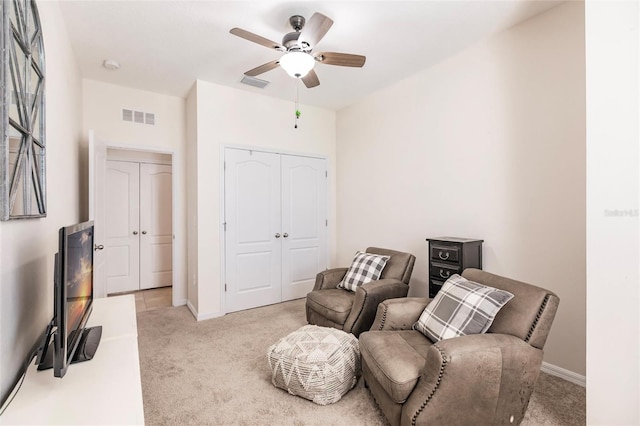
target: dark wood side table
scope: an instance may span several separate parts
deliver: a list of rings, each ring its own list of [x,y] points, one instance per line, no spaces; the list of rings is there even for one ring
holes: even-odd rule
[[[429,245],[429,297],[433,298],[437,293],[448,278],[455,274],[461,274],[464,269],[469,268],[473,268],[482,269],[482,244],[484,240],[449,237],[426,238]]]

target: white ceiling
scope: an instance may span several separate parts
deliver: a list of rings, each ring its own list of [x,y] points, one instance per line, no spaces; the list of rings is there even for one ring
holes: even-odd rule
[[[287,18],[298,13],[308,19],[316,10],[334,19],[334,24],[314,51],[330,51],[365,55],[368,59],[362,69],[315,64],[321,85],[309,90],[300,83],[300,102],[337,110],[373,92],[430,66],[481,39],[558,5],[560,1],[535,0],[469,1],[330,1],[140,1],[62,0],[61,7],[71,41],[84,78],[184,97],[197,79],[286,99],[294,100],[297,82],[278,68],[258,76],[271,82],[265,89],[254,88],[240,83],[243,72],[279,57],[280,53],[230,34],[230,28],[239,27],[278,42],[291,30]],[[118,71],[108,71],[102,67],[103,59],[115,59],[122,65]]]

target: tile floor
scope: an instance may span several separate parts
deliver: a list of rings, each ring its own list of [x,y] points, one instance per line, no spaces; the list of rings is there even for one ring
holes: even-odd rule
[[[111,296],[126,294],[135,294],[136,313],[138,313],[166,307],[172,306],[172,286],[160,288],[136,291],[133,292],[121,293],[110,295]]]
[[[136,309],[136,313],[172,306],[172,286],[146,290],[135,292]]]

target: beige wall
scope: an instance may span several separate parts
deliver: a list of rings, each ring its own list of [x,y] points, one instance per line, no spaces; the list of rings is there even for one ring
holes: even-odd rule
[[[185,304],[187,299],[186,276],[187,267],[186,244],[187,234],[186,215],[186,178],[185,174],[186,148],[186,106],[183,98],[161,94],[85,79],[83,83],[83,134],[86,138],[89,130],[94,130],[96,139],[121,146],[128,146],[144,149],[171,150],[174,154],[173,160],[174,181],[176,185],[174,205],[174,223],[178,225],[174,232],[175,256],[174,261],[175,275],[177,280],[174,284],[174,304]],[[121,108],[135,109],[139,111],[155,113],[155,126],[126,122],[121,119]]]
[[[186,149],[187,179],[187,224],[188,228],[187,233],[187,298],[190,309],[194,312],[198,312],[198,295],[197,278],[198,256],[198,217],[197,212],[198,202],[197,193],[198,195],[197,166],[197,143],[197,127],[198,123],[197,118],[197,84],[194,84],[187,97],[186,102],[186,115],[187,119],[186,123],[187,145]]]
[[[586,2],[587,130],[587,310],[587,423],[595,425],[640,425],[640,220],[638,213],[640,198],[639,94],[640,72],[639,66],[640,46],[639,38],[640,8],[637,2],[590,1]],[[614,215],[617,209],[623,216]]]
[[[38,1],[38,5],[43,32],[46,62],[46,150],[47,218],[0,222],[0,398],[5,398],[18,374],[26,356],[53,316],[53,277],[54,255],[57,251],[58,229],[87,219],[80,214],[80,198],[79,177],[82,160],[79,148],[82,118],[81,107],[81,79],[79,69],[72,51],[58,2]]]
[[[544,352],[547,362],[580,375],[585,375],[585,136],[584,4],[572,1],[481,42],[431,68],[376,93],[337,113],[337,170],[338,262],[347,265],[356,250],[376,245],[412,252],[418,257],[411,284],[411,295],[427,295],[427,237],[452,236],[484,239],[484,269],[551,289],[558,294],[562,302]]]
[[[189,271],[189,280],[195,280],[198,288],[197,314],[200,319],[220,315],[223,311],[223,298],[221,290],[220,190],[221,178],[221,146],[226,145],[237,145],[298,153],[320,154],[327,157],[329,172],[329,262],[333,265],[335,249],[335,199],[335,164],[336,158],[335,131],[335,112],[320,108],[301,105],[302,116],[298,129],[294,129],[294,103],[268,97],[263,95],[205,82],[197,81],[195,91],[189,97],[195,96],[197,104],[196,133],[194,141],[190,137],[189,144],[196,143],[195,154],[189,156],[189,169],[196,168],[198,186],[194,205],[197,217],[197,237],[189,240],[189,254],[197,252],[196,271]]]

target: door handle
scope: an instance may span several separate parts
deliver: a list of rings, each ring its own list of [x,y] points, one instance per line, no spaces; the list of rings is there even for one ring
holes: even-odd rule
[[[94,244],[94,251],[102,250],[104,249],[104,245],[102,245]]]
[[[275,238],[280,238],[281,235],[278,233],[276,233],[275,236]]]
[[[289,236],[288,233],[284,233],[283,236],[285,238],[287,238]]]
[[[142,231],[142,234],[145,235],[148,233],[146,231]]]
[[[133,235],[138,235],[138,231],[133,231]]]

